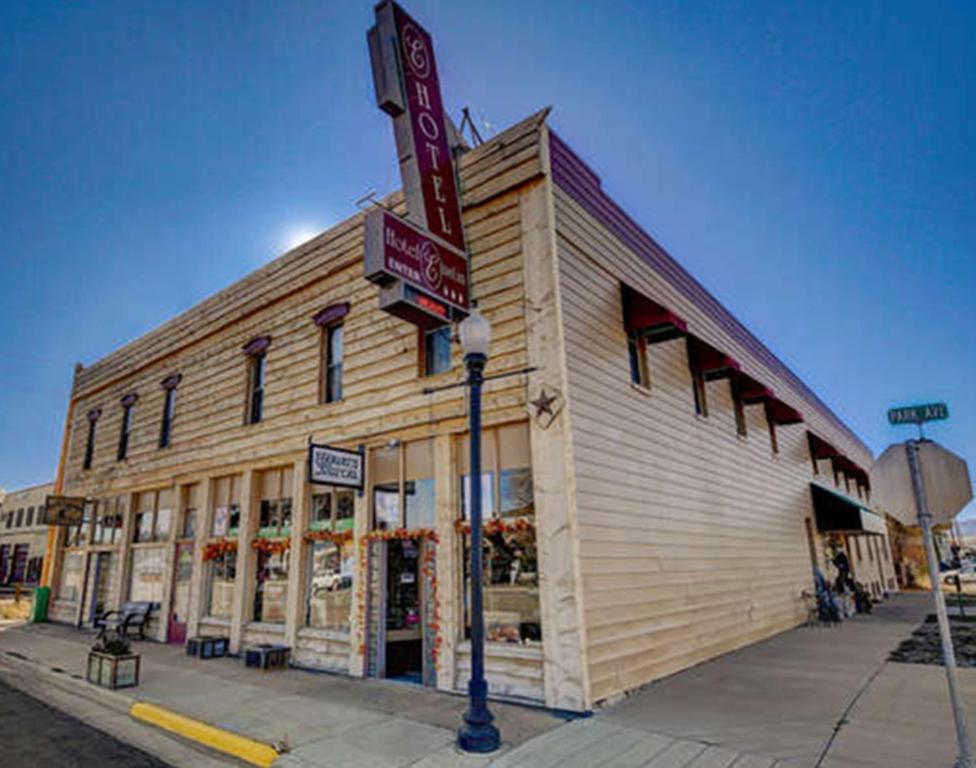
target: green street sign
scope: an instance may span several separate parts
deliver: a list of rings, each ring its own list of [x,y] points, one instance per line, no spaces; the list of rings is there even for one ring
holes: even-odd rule
[[[947,419],[949,415],[948,408],[945,403],[934,403],[930,404],[893,408],[888,411],[888,422],[893,425],[912,424],[919,424],[930,421]]]

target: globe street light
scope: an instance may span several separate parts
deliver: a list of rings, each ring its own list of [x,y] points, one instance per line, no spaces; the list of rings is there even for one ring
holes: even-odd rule
[[[459,335],[468,374],[467,384],[470,389],[470,439],[469,502],[471,533],[470,562],[471,586],[471,676],[468,684],[469,707],[463,718],[465,723],[458,729],[458,747],[466,752],[485,753],[497,750],[500,744],[500,736],[487,705],[487,685],[484,674],[484,626],[483,603],[481,459],[481,391],[484,369],[490,348],[491,326],[474,305],[470,315],[460,324]]]

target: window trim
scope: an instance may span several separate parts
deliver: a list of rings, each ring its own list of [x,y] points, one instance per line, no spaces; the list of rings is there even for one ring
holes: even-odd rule
[[[241,348],[247,358],[244,418],[245,426],[259,423],[264,420],[264,399],[267,371],[266,353],[271,341],[271,335],[264,335],[252,339]],[[257,386],[257,378],[260,378],[260,386]]]
[[[441,325],[433,327],[418,326],[418,360],[421,378],[427,378],[448,373],[453,369],[450,352],[452,334],[450,325]],[[449,355],[449,367],[440,371],[433,371],[430,364],[433,346],[429,341],[429,337],[447,330],[447,336]]]
[[[126,459],[128,455],[129,443],[132,431],[133,410],[139,396],[135,393],[131,393],[122,398],[121,403],[123,410],[122,419],[120,427],[119,439],[117,451],[117,461],[122,461]]]
[[[737,436],[744,439],[748,438],[748,426],[745,408],[745,403],[733,393],[732,397]]]
[[[266,357],[264,351],[250,355],[248,361],[248,390],[246,418],[245,423],[249,425],[257,424],[264,420],[264,395],[266,379]]]
[[[172,443],[172,425],[175,414],[175,404],[176,390],[182,378],[181,374],[175,374],[168,377],[161,382],[161,386],[164,391],[164,398],[160,426],[160,432],[158,444],[159,449],[168,448]]]
[[[647,390],[651,389],[651,384],[648,346],[646,336],[643,332],[632,330],[627,333],[628,357],[630,380],[633,385]]]
[[[97,422],[101,414],[101,408],[91,410],[87,415],[88,429],[85,453],[83,459],[82,470],[90,470],[93,462]]]
[[[321,327],[320,346],[320,371],[319,404],[328,404],[341,402],[344,397],[342,381],[345,351],[344,326],[342,322],[335,322]],[[341,353],[338,362],[333,361],[332,349],[334,336],[340,334]],[[332,380],[330,374],[333,369],[338,369],[338,394],[332,392],[331,387]]]

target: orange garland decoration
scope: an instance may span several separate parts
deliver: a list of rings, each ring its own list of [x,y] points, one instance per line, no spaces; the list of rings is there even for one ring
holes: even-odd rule
[[[519,518],[512,521],[507,521],[500,518],[489,518],[483,525],[483,530],[486,535],[495,535],[505,533],[526,533],[535,531],[535,524],[526,518]],[[459,532],[465,534],[471,534],[471,527],[469,522],[462,519],[458,519],[455,524],[455,529]]]
[[[290,549],[291,543],[290,538],[280,538],[276,539],[262,538],[257,538],[251,541],[252,550],[266,554],[277,555],[282,554]]]
[[[359,572],[363,577],[358,579],[356,615],[362,638],[358,648],[360,656],[365,656],[367,650],[365,642],[366,584],[368,544],[373,541],[408,540],[425,540],[434,546],[426,547],[422,567],[424,575],[430,578],[433,606],[432,616],[428,617],[428,628],[435,637],[432,657],[436,663],[442,642],[439,619],[439,602],[437,596],[437,583],[434,565],[436,556],[435,547],[439,542],[436,531],[430,528],[399,529],[371,531],[359,538]]]
[[[329,541],[338,545],[349,542],[353,540],[353,530],[348,530],[341,532],[334,532],[326,530],[309,530],[302,535],[305,542]]]
[[[203,552],[203,559],[205,562],[223,557],[225,554],[236,553],[238,546],[236,540],[219,540],[206,543]]]

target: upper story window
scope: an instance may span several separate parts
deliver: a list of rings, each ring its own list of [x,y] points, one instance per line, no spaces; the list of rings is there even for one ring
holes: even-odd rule
[[[16,516],[15,527],[21,527],[23,523],[24,515],[24,510],[25,509],[21,508],[17,510]]]
[[[175,374],[166,378],[161,385],[164,391],[164,401],[161,421],[159,441],[159,448],[164,448],[169,446],[171,441],[172,425],[175,407],[176,390],[181,378],[180,374]]]
[[[725,353],[697,337],[688,334],[687,341],[687,350],[689,367],[692,379],[696,413],[703,417],[708,417],[707,388],[707,382],[731,377],[740,371],[739,363]]]
[[[97,421],[101,414],[101,409],[92,409],[87,415],[88,425],[88,429],[86,441],[86,447],[83,462],[83,469],[90,469],[92,465],[95,441]]]
[[[29,507],[27,511],[26,519],[24,524],[28,527],[32,526],[34,522],[34,515],[35,507]],[[40,514],[38,516],[40,519]],[[37,509],[40,511],[40,508]]]
[[[350,304],[346,302],[328,306],[314,316],[313,320],[321,329],[320,354],[320,383],[319,402],[324,403],[336,402],[343,399],[342,379],[344,355],[344,332],[342,320],[348,313]]]
[[[9,529],[13,526],[14,516],[14,511],[9,511],[6,516],[6,528]]]
[[[248,378],[246,412],[245,424],[257,424],[263,419],[266,369],[266,352],[271,340],[270,336],[257,337],[243,347],[248,360],[247,371]]]
[[[636,331],[629,331],[628,336],[628,347],[631,382],[638,386],[650,388],[650,380],[647,343],[644,334]]]
[[[451,370],[451,326],[442,326],[435,329],[418,329],[419,336],[421,343],[421,352],[423,371],[423,376],[431,376]]]
[[[127,456],[132,425],[133,412],[134,406],[138,398],[138,394],[132,393],[122,398],[121,404],[123,408],[123,412],[121,424],[117,454],[118,461],[124,460]]]
[[[650,388],[649,346],[679,338],[686,334],[687,327],[684,321],[665,307],[625,284],[621,284],[621,302],[623,313],[623,327],[627,336],[630,376],[632,384],[645,388]]]

